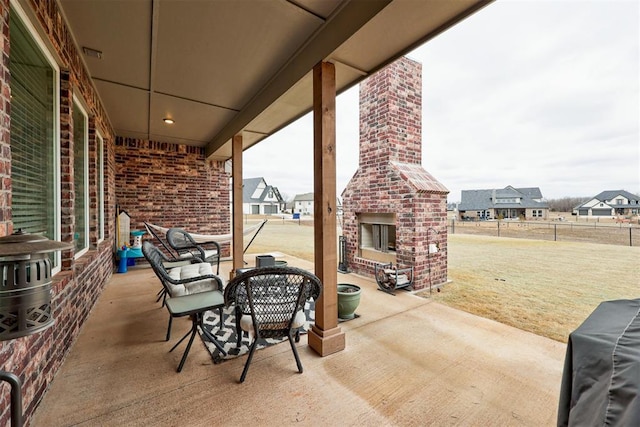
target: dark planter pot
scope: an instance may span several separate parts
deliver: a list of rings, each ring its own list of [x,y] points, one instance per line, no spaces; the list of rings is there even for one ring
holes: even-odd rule
[[[346,320],[353,319],[355,316],[355,312],[360,302],[361,292],[361,288],[358,286],[350,284],[338,284],[337,286],[338,318]]]

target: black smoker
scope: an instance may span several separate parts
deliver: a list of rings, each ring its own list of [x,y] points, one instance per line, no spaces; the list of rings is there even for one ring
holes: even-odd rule
[[[14,234],[0,238],[0,341],[10,340],[40,332],[54,324],[51,302],[51,265],[48,253],[72,248],[74,244],[52,241],[40,235],[30,235],[19,230]],[[0,370],[0,380],[8,382],[11,386],[11,426],[16,427],[22,426],[22,414],[21,383],[17,375]]]

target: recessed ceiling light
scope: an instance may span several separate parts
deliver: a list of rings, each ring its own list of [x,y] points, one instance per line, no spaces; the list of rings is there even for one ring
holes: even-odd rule
[[[87,47],[83,47],[82,49],[85,55],[99,59],[102,59],[102,52],[98,50]]]
[[[170,118],[164,118],[163,121],[168,124],[173,124],[174,122],[174,120]]]

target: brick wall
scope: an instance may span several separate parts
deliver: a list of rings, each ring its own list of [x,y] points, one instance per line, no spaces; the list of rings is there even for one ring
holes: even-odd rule
[[[75,260],[73,250],[62,253],[62,271],[52,279],[52,304],[55,323],[52,327],[33,335],[0,343],[0,368],[18,376],[22,383],[23,412],[26,425],[64,360],[80,329],[92,309],[113,271],[114,202],[115,194],[113,132],[70,34],[64,24],[56,2],[52,0],[31,1],[27,5],[31,7],[35,19],[32,23],[39,28],[60,61],[60,93],[61,225],[62,231],[61,240],[71,242],[75,232],[73,166],[72,98],[74,94],[83,100],[87,107],[90,118],[89,133],[90,173],[95,173],[97,165],[96,133],[98,129],[104,138],[105,160],[105,241],[98,242],[97,181],[93,175],[90,179],[90,250]],[[10,106],[11,82],[8,66],[10,52],[9,23],[10,0],[0,0],[0,22],[3,51],[0,78],[0,227],[0,237],[13,232],[11,218]],[[0,387],[0,425],[8,425],[10,416],[9,387],[3,383]]]
[[[359,168],[342,195],[344,213],[343,234],[346,238],[348,268],[352,271],[373,277],[375,262],[359,256],[359,233],[358,214],[366,213],[396,214],[396,261],[399,267],[414,266],[414,289],[422,289],[443,284],[447,279],[447,258],[446,199],[448,190],[422,168],[421,102],[421,64],[406,58],[402,58],[364,81],[360,87],[360,147]],[[428,255],[428,243],[438,242],[440,249],[437,254]]]
[[[225,171],[224,162],[206,162],[203,148],[144,140],[118,137],[115,144],[115,188],[116,202],[120,208],[128,213],[131,219],[131,229],[144,230],[144,221],[165,227],[179,227],[195,233],[204,234],[226,234],[231,232],[230,223],[230,174]],[[229,243],[223,246],[224,256],[229,255]]]

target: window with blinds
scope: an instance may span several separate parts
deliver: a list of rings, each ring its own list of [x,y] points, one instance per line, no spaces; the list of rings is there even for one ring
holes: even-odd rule
[[[88,249],[88,117],[84,110],[74,96],[73,111],[72,115],[73,125],[74,155],[74,177],[75,201],[74,205],[75,219],[75,232],[74,236],[76,251],[76,256],[81,255],[84,250]]]
[[[58,120],[57,104],[58,73],[29,32],[16,12],[12,8],[10,16],[10,32],[11,48],[9,62],[9,68],[11,75],[11,119],[10,138],[12,162],[11,166],[12,190],[12,217],[15,230],[22,229],[33,234],[42,234],[53,240],[59,240],[59,167],[57,138]],[[58,256],[52,256],[54,267],[59,265]]]

